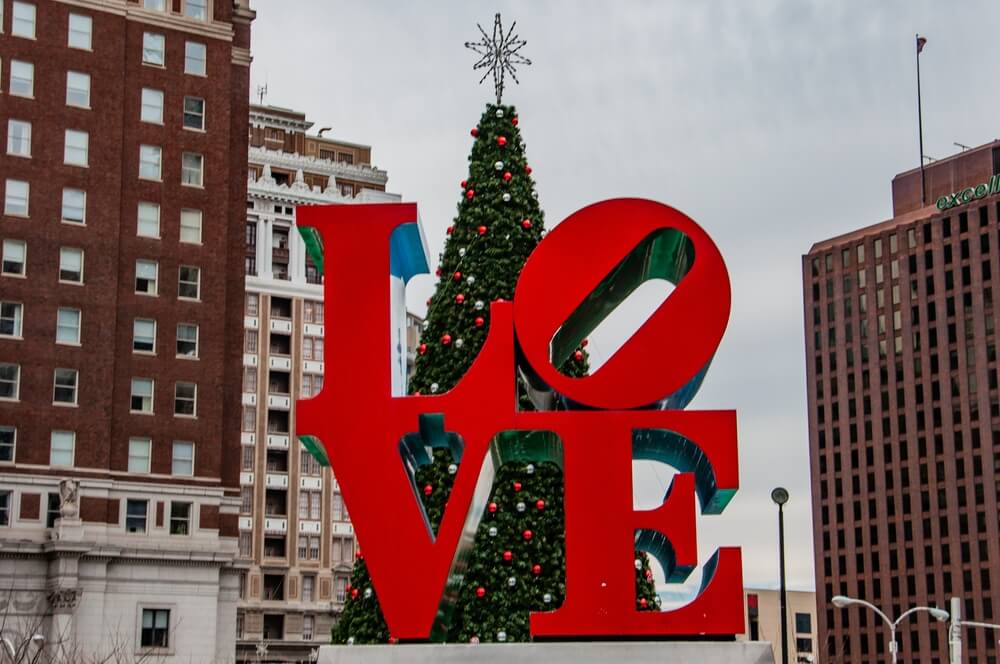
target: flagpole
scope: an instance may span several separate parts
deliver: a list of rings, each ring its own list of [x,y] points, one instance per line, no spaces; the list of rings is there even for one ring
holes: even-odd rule
[[[926,205],[926,195],[925,197],[926,184],[924,166],[923,129],[922,128],[922,111],[919,62],[921,47],[919,34],[916,34],[916,61],[917,83],[918,111],[919,144],[920,156],[921,188],[921,205]]]

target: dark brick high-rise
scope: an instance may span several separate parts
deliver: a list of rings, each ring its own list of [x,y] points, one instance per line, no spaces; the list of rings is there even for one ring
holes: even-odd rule
[[[232,657],[238,575],[233,568],[238,530],[246,190],[251,8],[246,0],[0,0],[0,125],[5,129],[0,168],[0,461],[0,585],[42,597],[32,610],[45,617],[51,639],[75,638],[85,652],[118,637],[105,632],[121,627],[125,645],[191,661],[221,661]],[[62,479],[79,480],[81,527],[66,528],[53,545]],[[76,537],[73,551],[57,551]]]
[[[1000,408],[996,353],[1000,279],[1000,179],[1000,141],[934,163],[926,168],[926,195],[922,204],[920,170],[905,172],[893,179],[893,219],[815,244],[803,259],[804,303],[819,642],[818,661],[864,663],[888,660],[887,628],[870,610],[854,607],[836,610],[829,601],[837,594],[867,600],[894,617],[913,606],[949,607],[949,597],[961,597],[964,619],[1000,622],[1000,538],[998,534],[998,479],[1000,475]],[[903,622],[898,637],[901,662],[941,663],[948,662],[947,626],[921,612]],[[997,662],[996,632],[965,631],[965,662],[984,664]],[[959,204],[947,208],[957,191]]]

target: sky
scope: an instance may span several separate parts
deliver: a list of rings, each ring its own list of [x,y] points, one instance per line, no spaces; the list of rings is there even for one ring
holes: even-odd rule
[[[1000,88],[992,82],[996,25],[1000,25],[1000,4],[990,0],[946,3],[923,0],[767,0],[743,1],[435,0],[422,1],[254,0],[252,88],[267,83],[266,103],[300,110],[332,137],[373,146],[373,163],[389,172],[388,190],[418,204],[432,258],[439,254],[468,170],[469,134],[494,92],[471,68],[477,57],[462,44],[478,37],[477,22],[489,30],[497,10],[528,42],[522,52],[533,61],[505,91],[504,102],[515,105],[548,228],[585,205],[609,198],[635,196],[661,201],[690,215],[714,238],[727,262],[734,291],[728,330],[692,409],[736,409],[739,429],[741,489],[722,515],[698,518],[701,561],[720,545],[742,546],[746,586],[777,587],[777,511],[769,496],[774,486],[786,486],[791,496],[785,510],[788,586],[799,589],[814,588],[802,296],[801,257],[814,242],[891,218],[890,181],[895,174],[919,165],[914,34],[929,38],[921,58],[925,154],[938,159],[1000,135]],[[649,464],[635,468],[637,505],[655,505],[673,471]],[[664,296],[663,289],[649,288],[618,321],[626,336]],[[434,285],[429,277],[410,286],[408,301],[418,313]],[[591,346],[598,359],[614,347]]]

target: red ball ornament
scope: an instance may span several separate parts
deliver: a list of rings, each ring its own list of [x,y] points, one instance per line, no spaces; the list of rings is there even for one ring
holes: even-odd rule
[[[442,271],[440,267],[436,269],[435,273],[437,277],[440,277],[442,275]]]
[[[506,549],[503,553],[503,559],[506,563],[511,561],[513,556],[511,551]]]
[[[501,297],[496,299],[497,302],[501,303],[505,302],[505,299]]]
[[[532,173],[532,168],[528,165],[526,165],[524,171],[525,169],[525,173],[529,175]]]
[[[467,186],[467,182],[466,180],[462,180],[460,183],[460,187],[464,190]]]
[[[509,172],[504,172],[503,176],[502,176],[504,181],[509,183],[512,178],[512,174],[508,171]]]
[[[503,147],[507,144],[507,140],[503,135],[497,137],[496,142],[498,146]]]
[[[646,579],[651,581],[653,578],[653,574],[651,570],[647,570],[645,574]]]
[[[585,339],[581,342],[580,347],[583,348],[588,347],[589,341],[588,339]]]
[[[430,306],[432,301],[432,298],[428,298],[425,303],[428,306]]]
[[[486,323],[485,322],[484,318],[480,316],[475,319],[475,326],[478,327],[482,327]]]
[[[574,352],[574,360],[578,362],[582,361],[584,357],[582,351],[578,350]]]
[[[465,295],[460,293],[455,296],[455,302],[458,304],[463,304],[465,300]]]
[[[531,530],[525,530],[522,535],[524,540],[529,541],[533,538],[533,534]]]
[[[358,589],[355,588],[351,590],[351,595],[352,599],[356,599],[358,597],[359,593]]]
[[[532,227],[532,223],[530,219],[524,219],[521,223],[522,227],[527,230],[531,228]]]
[[[347,582],[345,589],[348,592],[350,592],[352,588],[352,586],[350,582]]]
[[[356,553],[355,555],[358,560],[363,559],[363,555],[361,550],[359,548]]]
[[[474,198],[475,194],[474,190],[469,188],[466,192],[466,198],[470,200]]]
[[[450,235],[453,233],[454,227],[452,226],[448,226],[446,230],[446,234]]]
[[[522,487],[521,483],[517,481],[514,481],[512,486],[513,486],[514,491],[517,492],[521,491]]]
[[[459,271],[455,271],[453,275],[453,280],[457,282],[461,280],[463,274]]]
[[[425,496],[430,496],[433,492],[433,488],[430,484],[426,484],[423,490]]]
[[[444,345],[448,345],[451,343],[452,339],[451,335],[446,333],[441,338],[441,343]]]
[[[470,132],[471,136],[476,137],[478,137],[479,132],[478,127],[473,127]]]
[[[536,503],[536,508],[539,510],[544,510],[545,506],[545,501],[541,499],[539,499]]]
[[[427,351],[427,347],[426,343],[421,343],[418,348],[418,352],[420,355],[424,355]]]
[[[398,638],[391,636],[390,635],[388,642],[388,643],[393,645],[398,644]]]
[[[542,570],[541,566],[539,564],[535,564],[532,568],[532,573],[537,576],[541,574]]]
[[[488,505],[488,511],[491,513],[496,513],[498,509],[498,505],[494,502],[490,502]]]
[[[481,586],[476,589],[476,595],[478,598],[482,598],[486,596],[486,591],[484,587]]]
[[[513,116],[511,121],[512,125],[517,126],[518,124],[518,116],[514,115],[516,116]]]
[[[487,231],[487,227],[484,225],[480,225],[477,230],[477,231],[480,236],[485,235]]]
[[[648,608],[648,603],[647,599],[643,598],[641,598],[639,602],[640,607],[644,609]]]

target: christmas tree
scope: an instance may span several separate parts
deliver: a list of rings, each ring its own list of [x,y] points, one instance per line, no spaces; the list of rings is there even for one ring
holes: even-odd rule
[[[440,394],[455,386],[474,361],[489,331],[489,302],[511,299],[522,267],[544,233],[543,217],[524,151],[514,107],[491,103],[472,132],[473,140],[468,178],[461,182],[462,197],[439,264],[437,289],[430,300],[410,388],[410,394]],[[487,513],[480,525],[448,634],[450,642],[528,641],[529,612],[556,609],[565,595],[564,569],[563,476],[557,463],[513,461],[498,468]],[[352,576],[348,602],[332,637],[335,643],[383,643],[391,639],[360,551]],[[435,449],[428,464],[417,469],[414,479],[433,529],[439,525],[458,465],[449,450]],[[646,554],[637,552],[637,608],[651,610],[660,608]],[[561,368],[566,375],[581,376],[587,374],[587,355],[581,346]],[[523,383],[519,381],[519,404],[522,409],[534,408]]]

